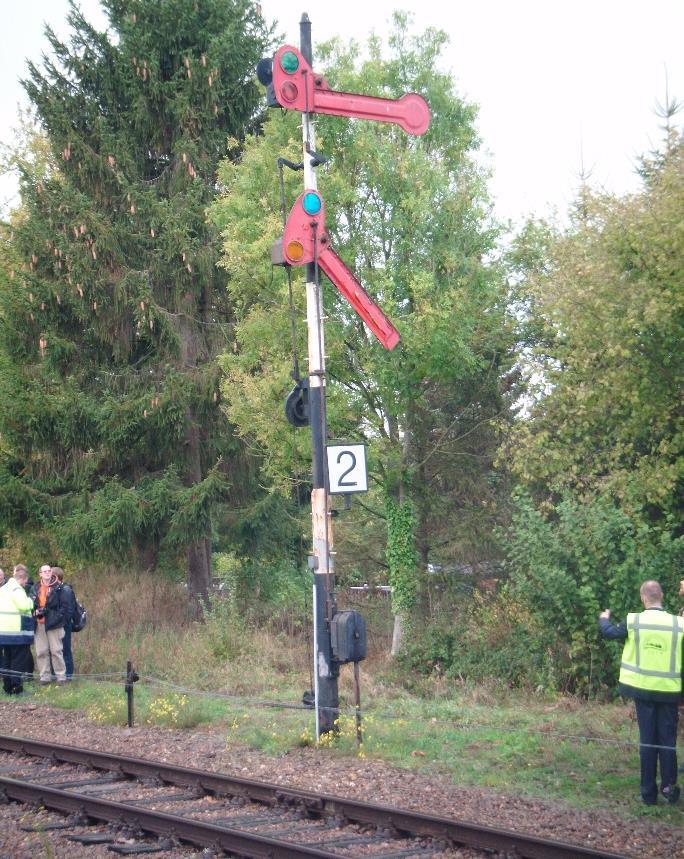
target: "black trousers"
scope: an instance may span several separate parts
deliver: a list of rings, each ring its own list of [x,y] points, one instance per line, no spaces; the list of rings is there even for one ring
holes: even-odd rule
[[[33,674],[33,662],[30,644],[24,644],[20,645],[3,645],[0,649],[0,666],[2,670],[4,691],[8,694],[19,694],[23,692],[24,674]]]
[[[654,702],[635,699],[636,712],[640,736],[641,794],[643,800],[650,804],[657,800],[658,790],[656,782],[657,765],[659,761],[661,786],[663,788],[675,785],[677,781],[677,767],[676,746],[678,715],[678,704],[671,702]]]

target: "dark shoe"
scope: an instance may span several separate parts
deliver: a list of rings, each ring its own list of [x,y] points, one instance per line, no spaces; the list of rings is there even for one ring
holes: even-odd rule
[[[653,806],[657,805],[657,797],[653,798],[643,798],[642,796],[642,803],[648,806]]]
[[[681,792],[679,785],[672,785],[664,788],[662,790],[663,795],[669,804],[673,805],[677,803],[679,800]]]
[[[52,681],[48,680],[41,680],[39,681],[41,686],[45,686],[50,685]]]

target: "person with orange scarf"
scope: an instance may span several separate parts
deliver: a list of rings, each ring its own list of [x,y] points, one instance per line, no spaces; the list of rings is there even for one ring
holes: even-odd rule
[[[54,574],[50,565],[45,564],[39,569],[40,583],[33,588],[32,595],[35,605],[36,630],[35,635],[36,659],[41,685],[47,685],[52,681],[53,671],[58,685],[65,685],[67,681],[63,650],[64,627],[68,608],[62,586]]]

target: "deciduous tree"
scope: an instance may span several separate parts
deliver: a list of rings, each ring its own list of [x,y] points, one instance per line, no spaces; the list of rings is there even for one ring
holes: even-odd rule
[[[335,42],[319,50],[313,67],[324,72],[333,89],[393,97],[419,90],[429,101],[433,121],[425,137],[415,140],[393,126],[327,117],[317,118],[317,149],[332,160],[319,172],[319,186],[327,208],[327,221],[338,252],[400,329],[403,342],[391,353],[384,352],[332,285],[325,284],[326,334],[330,436],[367,441],[374,490],[367,500],[385,531],[352,560],[372,573],[372,565],[387,564],[397,618],[412,618],[426,562],[479,560],[491,553],[491,526],[496,517],[498,478],[491,461],[498,442],[496,420],[505,409],[500,386],[509,348],[504,282],[493,256],[496,236],[482,172],[476,165],[475,109],[456,94],[452,79],[438,69],[445,34],[431,30],[413,38],[405,18],[396,16],[386,59],[380,39],[370,39],[367,58],[361,60],[357,46]],[[291,366],[287,278],[270,270],[270,245],[282,230],[276,174],[277,156],[300,160],[298,117],[276,115],[266,124],[264,137],[250,141],[240,165],[224,164],[220,175],[227,189],[212,211],[224,234],[224,262],[232,274],[229,287],[234,304],[240,308],[236,350],[222,359],[229,379],[223,394],[231,420],[262,454],[265,471],[283,487],[304,470],[309,445],[308,431],[295,432],[285,422],[281,411]],[[301,274],[294,270],[295,318],[304,318]],[[299,174],[287,176],[287,210],[301,189]],[[299,325],[299,355],[306,334]]]
[[[541,498],[551,501],[566,489],[587,498],[603,493],[613,498],[628,514],[648,523],[664,524],[669,518],[676,527],[681,527],[684,469],[684,415],[681,396],[684,380],[684,358],[681,347],[684,335],[684,145],[673,132],[663,153],[644,165],[645,187],[637,194],[618,197],[582,192],[569,230],[553,235],[546,233],[546,260],[526,280],[525,286],[538,339],[533,355],[531,379],[537,395],[526,419],[518,421],[511,445],[513,468],[522,481]]]
[[[518,257],[526,271],[519,287],[527,305],[530,336],[525,357],[531,381],[527,408],[514,427],[505,449],[523,491],[515,501],[513,523],[508,541],[514,596],[523,598],[541,624],[549,650],[556,658],[559,682],[577,689],[594,689],[610,680],[615,663],[597,637],[596,615],[609,606],[619,619],[638,608],[639,584],[647,578],[659,579],[665,591],[667,608],[675,611],[684,553],[683,505],[684,467],[684,360],[681,345],[684,335],[684,152],[681,137],[672,132],[663,151],[643,162],[644,186],[638,193],[619,197],[581,191],[570,227],[560,232],[532,225],[521,238]]]

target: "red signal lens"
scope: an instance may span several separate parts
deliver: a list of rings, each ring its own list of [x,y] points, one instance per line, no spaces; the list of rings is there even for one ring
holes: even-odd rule
[[[283,99],[288,102],[294,102],[297,98],[298,94],[298,90],[297,86],[293,83],[288,81],[283,84],[280,89],[280,94]]]

